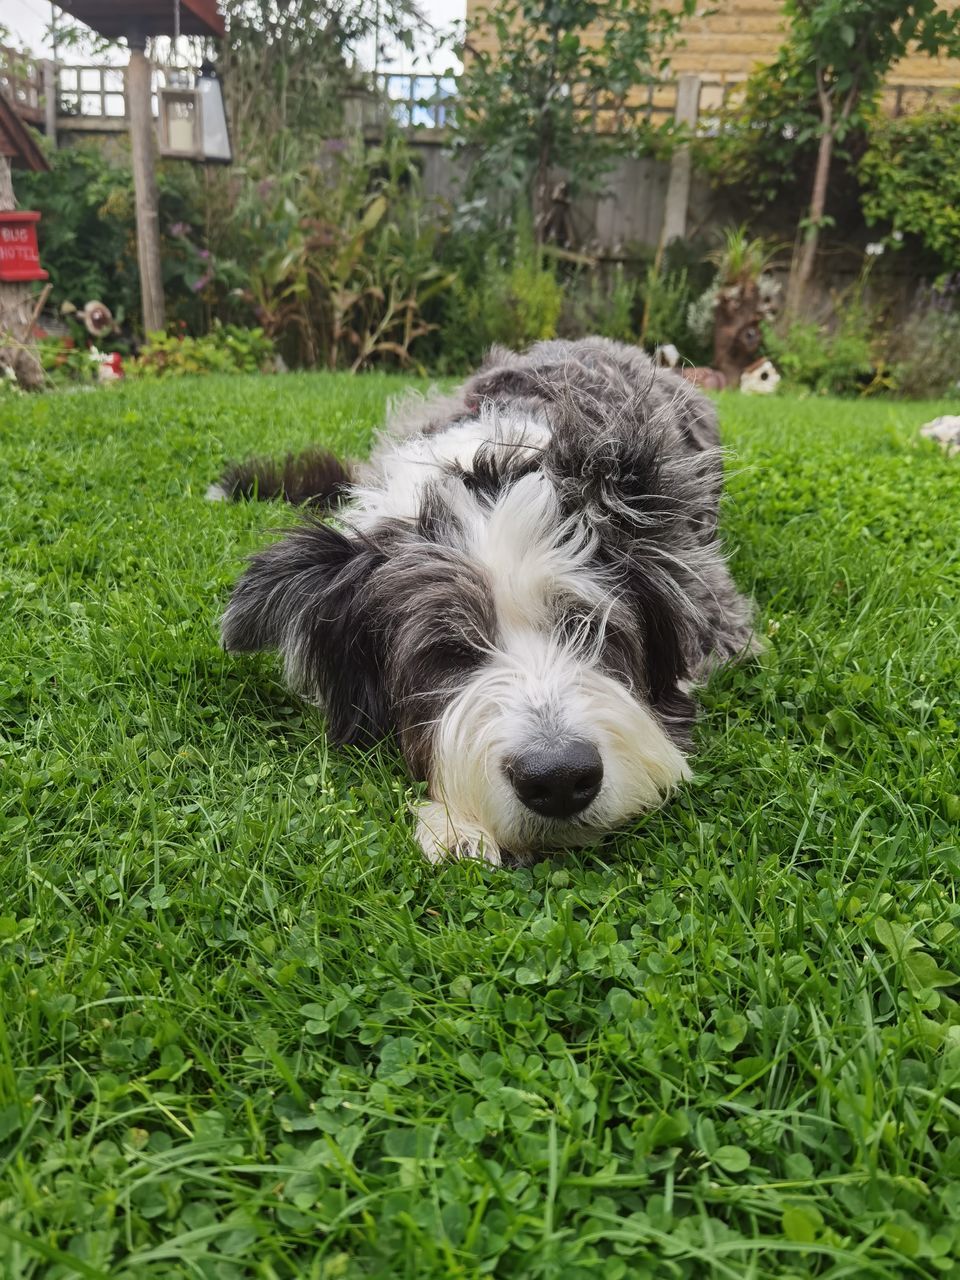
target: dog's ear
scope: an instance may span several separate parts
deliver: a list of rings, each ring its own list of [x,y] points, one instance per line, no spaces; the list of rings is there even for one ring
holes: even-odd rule
[[[370,578],[383,561],[383,554],[359,540],[311,518],[279,542],[253,557],[233,592],[221,622],[222,645],[231,652],[277,649],[283,657],[286,677],[293,689],[323,706],[331,739],[340,744],[363,744],[385,736],[389,731],[389,712],[383,684],[380,645],[371,617]]]
[[[688,675],[684,654],[685,649],[682,619],[663,588],[640,573],[632,574],[627,588],[644,634],[644,662],[647,688],[653,705],[666,698],[676,689],[678,682]]]
[[[642,551],[637,547],[627,561],[629,567],[623,579],[624,598],[636,620],[636,627],[642,639],[634,660],[649,703],[670,736],[681,747],[689,747],[696,714],[696,703],[683,686],[683,681],[690,676],[688,657],[691,640],[691,623],[681,601],[676,598],[676,586],[657,565],[644,564]]]

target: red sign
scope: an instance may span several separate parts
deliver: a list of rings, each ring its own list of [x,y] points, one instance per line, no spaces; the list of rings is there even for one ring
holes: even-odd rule
[[[36,226],[42,215],[35,211],[0,212],[0,282],[22,282],[48,279],[48,273],[41,268],[39,258]]]

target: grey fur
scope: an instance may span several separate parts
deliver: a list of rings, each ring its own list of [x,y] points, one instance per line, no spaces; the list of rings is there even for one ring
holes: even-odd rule
[[[294,505],[330,507],[336,504],[344,494],[350,483],[350,474],[341,461],[325,449],[312,448],[295,455],[289,454],[281,461],[259,457],[227,465],[216,485],[208,493],[215,500],[239,501],[281,499]]]

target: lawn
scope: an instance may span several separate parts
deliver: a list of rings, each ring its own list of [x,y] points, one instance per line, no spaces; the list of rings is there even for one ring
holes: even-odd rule
[[[662,810],[596,849],[510,872],[467,863],[432,869],[419,858],[405,810],[413,792],[390,749],[367,757],[327,749],[320,719],[286,696],[271,656],[229,658],[219,651],[215,619],[244,557],[288,517],[281,509],[207,504],[202,496],[224,457],[325,439],[338,451],[363,448],[396,381],[316,375],[131,386],[0,403],[2,560],[0,867],[0,1272],[5,1279],[474,1277],[727,1278],[960,1276],[960,775],[960,465],[915,438],[916,426],[947,406],[725,397],[720,406],[733,472],[724,523],[738,581],[755,596],[767,649],[759,663],[718,674],[704,693],[695,778]]]

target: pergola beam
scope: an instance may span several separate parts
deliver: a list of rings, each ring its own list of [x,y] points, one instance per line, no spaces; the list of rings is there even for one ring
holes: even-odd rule
[[[173,35],[173,0],[62,0],[60,7],[100,34],[111,39],[126,38],[132,22],[137,24],[145,36]],[[182,35],[220,37],[226,33],[223,16],[218,12],[216,0],[180,0],[180,29]]]

